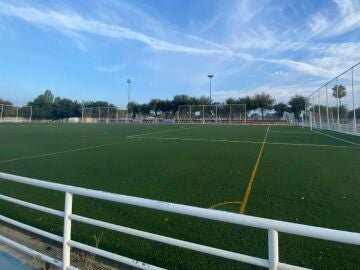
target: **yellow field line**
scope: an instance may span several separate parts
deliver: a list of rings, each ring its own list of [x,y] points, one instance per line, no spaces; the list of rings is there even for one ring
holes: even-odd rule
[[[223,201],[225,202],[221,202],[213,205],[208,208],[210,209],[214,209],[220,206],[230,204],[240,204],[243,202],[239,201]]]
[[[261,146],[260,151],[259,153],[254,167],[245,193],[240,209],[240,214],[244,214],[246,209],[247,204],[249,199],[253,184],[255,178],[260,162],[266,141],[270,127],[269,125]]]
[[[142,140],[140,139],[135,139],[131,140],[123,142],[124,141],[112,143],[85,147],[72,149],[61,151],[54,152],[50,153],[41,154],[29,156],[24,156],[16,158],[5,160],[0,160],[0,164],[3,163],[7,163],[16,161],[32,159],[44,157],[51,156],[68,153],[94,149],[111,146],[116,145],[131,143],[132,142]]]

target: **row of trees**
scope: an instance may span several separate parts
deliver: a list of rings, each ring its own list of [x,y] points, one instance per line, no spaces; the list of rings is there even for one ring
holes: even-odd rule
[[[301,111],[305,109],[306,98],[300,95],[296,95],[290,99],[290,101],[286,104],[281,102],[275,104],[275,100],[268,93],[260,93],[255,95],[252,97],[248,96],[235,99],[236,98],[230,98],[226,99],[225,104],[246,104],[247,111],[258,109],[259,108],[263,119],[265,110],[271,110],[273,109],[278,117],[282,117],[285,112],[293,112],[296,118],[299,118]],[[221,103],[210,102],[209,98],[205,97],[196,98],[185,95],[177,95],[171,100],[152,99],[149,103],[139,104],[131,101],[128,106],[129,111],[133,116],[139,113],[143,115],[149,115],[151,111],[155,117],[161,113],[168,115],[173,115],[177,112],[179,105],[207,105],[211,104],[216,105]]]
[[[67,98],[55,97],[50,90],[46,90],[45,92],[37,97],[26,105],[32,106],[32,115],[33,119],[54,119],[52,120],[64,119],[72,117],[81,117],[82,111],[82,107],[114,107],[116,106],[105,101],[89,101],[80,103]]]
[[[105,101],[93,101],[79,102],[67,98],[55,97],[51,90],[47,90],[32,101],[26,105],[32,106],[32,115],[33,119],[51,119],[55,120],[73,117],[81,117],[82,107],[116,107],[115,105]],[[138,114],[146,116],[152,115],[156,117],[162,114],[168,117],[174,116],[180,105],[200,105],[219,104],[221,103],[211,102],[209,98],[205,97],[191,97],[187,95],[177,95],[171,100],[153,99],[147,103],[139,104],[134,102],[130,102],[127,108],[130,115],[134,117]],[[259,93],[252,97],[248,96],[236,99],[232,98],[228,98],[224,104],[246,104],[248,111],[256,109],[260,109],[263,118],[265,110],[273,109],[280,118],[284,112],[293,112],[298,119],[302,109],[304,111],[306,98],[302,96],[297,95],[291,98],[288,104],[282,103],[274,104],[275,100],[268,93]],[[11,102],[0,98],[0,104],[6,104],[11,105]]]
[[[115,105],[104,101],[88,101],[80,103],[67,98],[55,97],[50,90],[47,90],[26,105],[32,106],[34,119],[61,119],[73,117],[81,117],[82,107],[115,107]],[[274,110],[277,117],[282,117],[285,112],[289,112],[294,113],[295,118],[298,119],[301,113],[305,108],[306,98],[300,95],[296,95],[290,98],[288,103],[280,102],[276,104],[274,98],[268,94],[263,92],[254,95],[237,98],[230,98],[226,99],[225,104],[246,104],[247,111],[259,109],[263,119],[265,110]],[[172,100],[154,99],[147,103],[139,104],[134,102],[130,102],[127,109],[130,115],[134,117],[138,114],[146,116],[152,115],[156,117],[163,113],[167,117],[175,115],[180,105],[198,105],[221,104],[212,101],[207,97],[191,97],[187,95],[176,95]],[[333,91],[332,95],[339,100],[341,108],[341,100],[347,93],[346,88],[341,85],[336,85],[332,89]],[[11,102],[0,98],[0,104],[7,104],[11,105]]]

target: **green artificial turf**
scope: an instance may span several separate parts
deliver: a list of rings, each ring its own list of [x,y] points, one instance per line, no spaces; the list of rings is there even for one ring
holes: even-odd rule
[[[207,208],[222,201],[242,201],[268,126],[157,125],[69,124],[1,124],[0,129],[0,171],[55,182],[123,194]],[[317,132],[297,127],[272,126],[269,130],[265,146],[246,209],[246,214],[274,219],[356,232],[360,232],[360,162],[360,138],[333,132]],[[123,205],[75,196],[74,201],[74,213],[150,232],[255,256],[267,259],[267,231]],[[72,238],[93,245],[92,235],[105,232],[99,247],[139,260],[170,269],[261,269],[252,266],[117,233],[74,222]],[[280,256],[281,262],[317,269],[360,269],[360,247],[300,237],[280,233]],[[1,193],[63,211],[64,194],[1,181],[0,186]],[[0,214],[60,235],[62,234],[62,219],[3,202],[0,202]],[[239,213],[240,204],[225,204],[216,209]]]

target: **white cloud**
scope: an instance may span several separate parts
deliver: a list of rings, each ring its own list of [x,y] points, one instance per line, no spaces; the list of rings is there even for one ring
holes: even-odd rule
[[[228,98],[237,98],[247,96],[253,96],[258,93],[264,92],[271,93],[271,95],[275,100],[276,103],[281,102],[288,102],[289,98],[293,96],[298,94],[300,95],[307,96],[315,90],[316,90],[321,83],[320,81],[315,81],[317,82],[307,83],[302,85],[298,84],[292,85],[293,84],[285,85],[278,85],[266,84],[262,85],[249,89],[239,89],[219,90],[213,92],[214,100],[219,101],[224,101]]]

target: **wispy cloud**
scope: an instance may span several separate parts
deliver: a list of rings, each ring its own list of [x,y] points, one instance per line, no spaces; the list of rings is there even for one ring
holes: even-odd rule
[[[340,20],[336,23],[334,28],[331,29],[330,33],[332,33],[332,35],[337,35],[350,31],[354,30],[360,27],[360,1],[356,0],[334,0],[337,5],[340,12]]]
[[[124,39],[136,41],[143,43],[155,50],[175,52],[203,55],[221,55],[238,57],[247,60],[252,60],[252,56],[244,53],[236,53],[230,50],[216,48],[202,48],[187,46],[166,41],[138,32],[132,30],[128,28],[116,25],[107,24],[96,20],[88,20],[79,15],[73,14],[66,14],[57,12],[52,10],[46,11],[28,7],[18,7],[0,2],[0,12],[4,14],[20,18],[36,25],[47,26],[52,27],[64,33],[86,33],[120,39]]]
[[[124,53],[118,53],[122,48],[131,54],[131,60],[140,70],[132,69],[129,73],[141,72],[141,78],[145,80],[153,80],[152,85],[164,84],[164,88],[188,89],[189,93],[193,91],[197,94],[208,87],[207,72],[215,73],[215,83],[222,89],[215,94],[220,99],[233,95],[242,95],[262,91],[275,92],[276,96],[285,97],[293,93],[295,88],[300,91],[303,87],[294,85],[305,79],[317,82],[330,79],[360,59],[360,39],[355,35],[345,35],[360,28],[360,0],[333,0],[326,3],[315,1],[304,2],[292,1],[257,1],[219,0],[219,9],[203,10],[204,6],[197,4],[195,8],[201,7],[201,13],[210,16],[194,16],[181,19],[181,24],[176,17],[169,17],[167,22],[158,12],[170,12],[157,6],[149,7],[149,3],[111,0],[105,1],[89,1],[89,6],[84,12],[79,4],[65,4],[61,1],[48,4],[38,0],[27,2],[6,1],[0,0],[0,31],[4,20],[5,26],[11,29],[19,26],[6,25],[8,17],[16,18],[46,31],[40,33],[52,34],[59,32],[73,40],[78,48],[87,52],[90,64],[97,73],[112,73],[124,70],[126,64],[112,64],[108,65],[109,61],[100,62],[94,55],[108,56],[102,48],[115,48],[118,57],[109,63],[126,63],[130,57]],[[235,86],[249,83],[242,89]],[[180,85],[174,87],[174,80]],[[280,81],[284,84],[273,84]],[[134,54],[133,47],[137,50]]]
[[[116,64],[118,65],[102,66],[96,66],[94,69],[97,71],[102,72],[106,72],[111,73],[123,70],[126,66],[125,64]]]
[[[307,22],[307,27],[310,31],[310,36],[314,36],[318,35],[326,37],[331,37],[338,36],[343,34],[360,28],[360,2],[357,0],[332,0],[335,5],[335,10],[331,9],[320,11],[312,15],[308,23]]]

